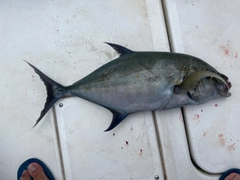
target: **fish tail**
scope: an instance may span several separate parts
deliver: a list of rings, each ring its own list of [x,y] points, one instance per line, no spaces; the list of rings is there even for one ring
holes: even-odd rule
[[[47,98],[43,109],[40,114],[40,115],[35,124],[33,127],[34,128],[41,120],[44,116],[53,106],[57,101],[65,95],[67,94],[67,92],[64,87],[47,76],[34,66],[28,62],[26,61],[25,61],[29,66],[33,68],[35,72],[39,75],[41,79],[44,83],[46,87],[47,91]]]

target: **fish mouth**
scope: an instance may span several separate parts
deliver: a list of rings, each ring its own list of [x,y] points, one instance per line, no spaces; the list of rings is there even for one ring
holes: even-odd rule
[[[219,74],[224,78],[225,82],[226,83],[218,82],[216,85],[217,91],[219,95],[226,97],[232,96],[231,95],[231,93],[229,91],[232,86],[231,82],[229,82],[228,77],[222,74]]]

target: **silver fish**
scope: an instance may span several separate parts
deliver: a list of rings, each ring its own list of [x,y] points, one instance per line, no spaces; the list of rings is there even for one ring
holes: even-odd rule
[[[63,86],[46,76],[38,69],[31,64],[27,62],[40,77],[46,86],[47,92],[47,97],[45,105],[34,127],[37,125],[44,116],[59,99],[66,96],[76,96],[102,106],[110,110],[114,114],[110,125],[105,131],[112,130],[130,114],[142,111],[154,111],[199,104],[204,103],[210,100],[222,97],[228,97],[232,94],[228,91],[232,86],[227,77],[202,60],[198,58],[189,55],[169,52],[139,52],[133,51],[117,44],[107,43],[119,53],[120,57],[102,66],[87,76],[69,86]]]

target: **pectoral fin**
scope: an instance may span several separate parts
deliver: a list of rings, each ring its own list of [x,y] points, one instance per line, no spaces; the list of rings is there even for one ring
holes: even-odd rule
[[[208,71],[197,71],[190,74],[190,75],[186,77],[180,85],[176,85],[174,88],[174,93],[176,94],[188,92],[189,90],[193,89],[200,80],[205,77],[213,77],[222,81],[227,87],[229,90],[229,87],[225,80],[219,75],[215,73]]]
[[[113,115],[112,121],[110,125],[105,131],[105,132],[108,131],[112,130],[114,128],[125,119],[128,115],[129,114],[122,113],[112,110],[110,111],[114,114]]]

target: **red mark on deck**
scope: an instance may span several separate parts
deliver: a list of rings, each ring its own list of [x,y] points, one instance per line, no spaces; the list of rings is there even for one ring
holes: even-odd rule
[[[228,48],[224,46],[220,46],[220,47],[224,52],[226,55],[229,55],[229,48]],[[227,46],[228,46],[228,45],[227,44]]]
[[[218,107],[218,104],[213,105],[216,107]]]
[[[219,134],[218,136],[219,142],[221,147],[225,146],[225,140],[223,136],[223,134]]]
[[[233,152],[231,151],[235,150],[235,143],[227,147],[228,151]]]
[[[238,53],[236,51],[234,57],[237,58],[238,58]]]
[[[193,120],[195,120],[199,119],[200,116],[197,114],[195,114],[193,118]]]
[[[224,47],[225,54],[228,55],[229,55],[229,49],[225,48]]]
[[[228,43],[227,46],[220,46],[220,47],[223,51],[225,55],[235,58],[238,58],[238,52],[230,46],[229,45]],[[229,41],[228,42],[229,44]]]

